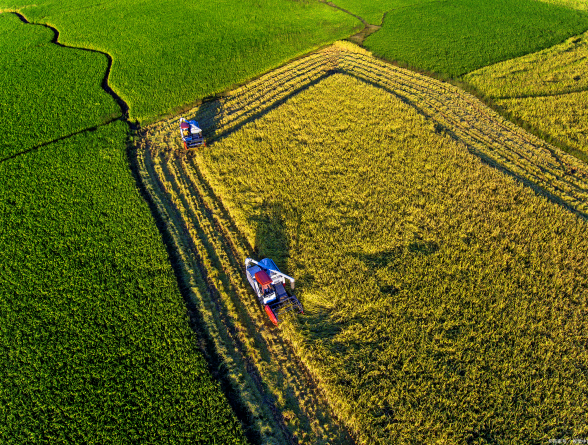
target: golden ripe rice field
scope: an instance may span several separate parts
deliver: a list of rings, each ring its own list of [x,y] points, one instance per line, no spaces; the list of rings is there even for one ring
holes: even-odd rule
[[[588,263],[587,211],[588,175],[584,164],[512,125],[457,88],[380,62],[350,44],[338,44],[261,78],[217,102],[208,103],[186,114],[199,119],[210,139],[207,148],[186,154],[178,141],[176,120],[148,126],[137,147],[137,160],[147,189],[154,199],[183,262],[184,279],[202,313],[207,328],[224,356],[245,403],[268,398],[284,413],[279,431],[271,431],[272,404],[264,404],[254,413],[269,437],[296,437],[301,443],[344,443],[347,428],[358,443],[537,443],[554,437],[587,435],[588,397],[587,367]],[[247,256],[270,257],[297,280],[298,294],[307,315],[292,318],[278,329],[268,328],[243,277],[243,260]],[[254,383],[256,372],[268,379],[262,388]]]
[[[518,118],[568,146],[585,154],[588,153],[588,126],[587,122],[588,90],[588,32],[571,38],[560,44],[541,51],[483,68],[467,75],[465,79],[485,95],[493,99],[495,103]]]

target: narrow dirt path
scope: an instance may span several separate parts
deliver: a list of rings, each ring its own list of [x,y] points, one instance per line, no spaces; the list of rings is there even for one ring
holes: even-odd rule
[[[361,17],[337,5],[330,1],[324,0],[319,0],[320,2],[345,13],[361,21],[364,27],[361,31],[347,38],[350,41],[362,47],[364,42],[367,37],[381,29],[388,13],[395,10],[408,8],[412,5],[408,5],[393,9],[383,12],[381,23],[380,25],[371,24]],[[439,3],[441,0],[432,0],[431,2],[419,3],[413,6],[419,5],[418,6],[429,3]]]
[[[331,7],[341,11],[361,21],[364,27],[360,32],[353,35],[347,39],[351,41],[361,46],[362,46],[365,39],[370,35],[381,29],[381,25],[377,25],[371,24],[361,17],[333,3],[329,1],[324,0],[320,0],[321,2],[326,4]]]

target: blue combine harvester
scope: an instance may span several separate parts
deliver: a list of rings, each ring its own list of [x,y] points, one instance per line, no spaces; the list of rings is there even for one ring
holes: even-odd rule
[[[258,262],[248,257],[245,262],[246,274],[248,281],[256,294],[261,307],[269,317],[273,324],[277,325],[281,322],[280,315],[294,310],[303,314],[303,307],[299,300],[293,295],[288,294],[284,285],[286,280],[290,281],[291,289],[294,289],[295,282],[294,278],[282,273],[272,259],[267,258]]]
[[[180,132],[184,147],[187,149],[206,145],[203,137],[202,132],[198,124],[195,120],[187,120],[181,117],[179,122],[180,128]]]

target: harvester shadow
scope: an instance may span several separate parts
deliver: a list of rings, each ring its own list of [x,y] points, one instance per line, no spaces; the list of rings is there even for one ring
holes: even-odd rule
[[[249,221],[256,227],[254,251],[260,259],[265,258],[271,258],[280,269],[284,269],[289,255],[289,238],[285,226],[285,214],[282,202],[267,199],[261,204],[260,213]]]
[[[279,203],[267,200],[261,204],[259,215],[250,221],[257,230],[253,247],[238,229],[230,214],[200,172],[195,162],[193,170],[206,195],[214,202],[215,211],[200,197],[195,198],[206,208],[205,215],[221,237],[221,251],[208,246],[210,258],[214,267],[220,272],[219,278],[235,307],[231,312],[240,320],[240,327],[237,331],[230,317],[222,316],[225,327],[230,331],[238,349],[242,351],[245,368],[243,370],[252,378],[262,397],[263,403],[271,409],[275,423],[282,432],[287,443],[297,443],[296,437],[289,430],[287,421],[283,415],[284,410],[279,408],[270,388],[266,386],[262,371],[267,366],[260,366],[259,360],[268,364],[274,363],[277,368],[273,374],[279,388],[283,388],[286,397],[287,411],[295,412],[295,417],[305,431],[312,430],[311,416],[318,416],[315,412],[296,398],[296,393],[302,391],[316,391],[306,382],[313,382],[316,389],[317,384],[296,355],[292,353],[287,341],[278,334],[269,334],[274,328],[258,304],[243,273],[243,260],[241,248],[247,256],[257,255],[258,260],[264,256],[274,259],[280,268],[284,268],[290,253],[290,248],[297,243],[290,243],[286,222],[292,219],[299,220]],[[240,330],[248,339],[254,339],[260,359],[253,359],[247,354],[237,335]],[[338,434],[341,444],[354,443],[345,428],[341,427]],[[213,300],[217,301],[219,311],[224,312],[215,289],[210,286],[205,292],[212,292]],[[221,255],[230,263],[230,268],[222,268]],[[258,312],[258,317],[251,317],[250,311],[253,304]],[[298,371],[294,374],[290,369],[293,364]],[[207,272],[203,267],[201,273],[205,276]],[[223,221],[221,226],[215,215]],[[236,282],[230,277],[239,277]]]
[[[561,198],[545,190],[539,185],[527,178],[517,173],[481,152],[460,137],[451,129],[436,119],[408,98],[391,89],[371,80],[350,72],[345,71],[346,74],[360,81],[393,95],[406,104],[413,108],[419,114],[428,120],[433,122],[434,126],[435,132],[446,136],[464,145],[470,153],[478,157],[484,163],[513,178],[524,185],[530,188],[536,193],[547,198],[552,202],[561,206],[584,219],[588,219],[588,213],[579,210]]]
[[[435,254],[440,248],[439,244],[435,241],[431,240],[424,240],[417,236],[411,241],[403,245],[373,253],[354,252],[350,255],[360,261],[373,273],[380,269],[395,269],[399,268],[406,262],[407,258],[421,257]],[[387,298],[393,297],[400,290],[395,285],[385,281],[381,281],[378,285],[381,295]]]
[[[217,138],[217,128],[216,123],[221,113],[221,104],[219,99],[212,100],[203,102],[198,108],[194,118],[198,123],[200,127],[203,131],[203,135],[207,142],[209,143]]]

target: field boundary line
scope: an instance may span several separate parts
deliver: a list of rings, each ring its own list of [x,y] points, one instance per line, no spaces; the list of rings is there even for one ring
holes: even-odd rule
[[[75,132],[38,145],[22,151],[13,154],[4,158],[0,159],[0,163],[2,163],[18,157],[35,151],[49,145],[66,140],[70,138],[81,134],[87,132],[93,132],[100,128],[108,125],[120,119],[119,118],[115,118],[107,121],[101,124],[91,127],[86,128]]]
[[[129,105],[109,86],[109,78],[113,61],[112,56],[106,52],[99,50],[89,48],[66,45],[59,42],[59,31],[54,27],[45,23],[35,23],[31,22],[24,16],[22,12],[16,11],[6,11],[14,14],[25,24],[29,25],[45,27],[53,32],[53,36],[51,43],[55,44],[63,48],[85,51],[100,54],[106,57],[107,61],[107,68],[101,83],[101,86],[105,92],[113,98],[119,106],[122,114],[119,119],[126,121],[132,128],[136,127],[136,123],[129,122]]]
[[[89,131],[95,131],[99,128],[107,125],[118,120],[124,120],[132,129],[137,126],[128,120],[129,112],[129,106],[110,86],[108,82],[112,65],[112,57],[106,52],[88,48],[65,45],[59,42],[59,31],[55,28],[47,24],[30,22],[22,13],[17,10],[7,9],[9,10],[0,10],[0,13],[9,13],[15,15],[24,25],[39,26],[49,29],[53,33],[53,37],[49,43],[54,44],[62,48],[84,51],[100,54],[106,57],[107,61],[107,67],[101,82],[101,87],[109,96],[113,98],[119,107],[121,115],[116,117],[112,117],[101,123],[60,137],[40,144],[22,151],[13,154],[4,158],[0,159],[0,163],[4,162],[40,149],[44,147],[67,139]]]
[[[588,87],[584,87],[577,89],[573,90],[569,90],[557,93],[548,93],[540,94],[542,93],[532,94],[524,94],[516,96],[502,96],[492,97],[493,101],[502,100],[514,100],[525,99],[544,98],[565,96],[573,94],[576,94],[584,92],[588,92]]]

